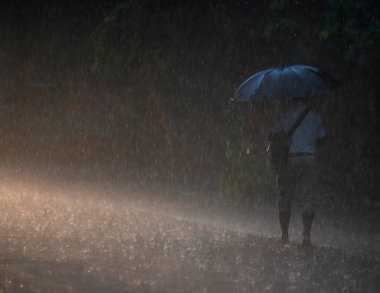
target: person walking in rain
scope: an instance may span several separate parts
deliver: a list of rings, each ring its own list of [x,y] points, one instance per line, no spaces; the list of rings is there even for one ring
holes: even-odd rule
[[[342,85],[317,67],[305,65],[292,65],[284,67],[271,68],[257,72],[242,83],[234,93],[234,101],[269,103],[290,101],[288,109],[284,111],[273,128],[269,138],[268,157],[270,164],[276,172],[277,176],[279,217],[282,234],[281,240],[284,244],[289,242],[288,229],[291,211],[292,199],[297,196],[301,205],[304,228],[303,235],[303,245],[311,246],[310,232],[315,212],[315,200],[313,196],[313,190],[316,183],[317,167],[315,155],[318,147],[323,141],[325,134],[323,123],[319,114],[308,109],[305,103],[305,98],[295,98],[299,97],[309,97],[320,94]]]
[[[291,136],[287,164],[286,168],[277,174],[276,180],[278,191],[278,199],[279,219],[281,230],[281,242],[286,245],[289,241],[289,236],[288,231],[291,214],[291,207],[294,196],[298,199],[301,207],[303,223],[303,240],[302,245],[306,247],[311,246],[310,234],[315,212],[315,200],[313,193],[317,178],[317,167],[316,156],[317,148],[323,143],[325,135],[325,130],[320,115],[316,112],[309,109],[306,105],[306,98],[294,98],[289,104],[286,110],[282,111],[278,121],[275,124],[270,134],[269,139],[271,141],[280,133],[284,133],[293,127],[293,132]]]

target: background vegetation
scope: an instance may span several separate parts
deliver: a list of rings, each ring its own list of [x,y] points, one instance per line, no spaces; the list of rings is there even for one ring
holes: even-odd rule
[[[321,168],[321,189],[329,200],[348,201],[379,201],[379,110],[379,6],[375,0],[345,0],[305,1],[285,0],[261,1],[218,1],[130,0],[88,4],[84,3],[41,6],[32,11],[17,3],[3,12],[2,45],[3,82],[3,100],[5,104],[24,104],[28,98],[27,112],[43,95],[50,96],[49,101],[42,102],[50,109],[64,109],[57,112],[63,120],[69,117],[73,124],[56,124],[54,131],[57,142],[68,141],[81,147],[71,149],[71,158],[76,161],[84,157],[99,160],[110,160],[150,179],[178,182],[193,188],[221,190],[238,198],[254,198],[259,201],[264,194],[272,191],[270,185],[273,178],[266,172],[264,158],[267,134],[277,108],[272,106],[243,104],[233,113],[227,104],[235,89],[243,80],[256,71],[285,64],[306,64],[318,66],[343,83],[343,87],[322,97],[317,97],[310,102],[322,113],[328,132],[328,144],[320,154]],[[20,139],[29,147],[35,129],[30,126]],[[36,81],[52,86],[52,90],[29,90]],[[38,145],[49,145],[52,152],[52,140],[45,140]],[[3,149],[11,148],[13,141],[9,138]],[[91,131],[98,123],[103,125]],[[65,147],[58,142],[60,151]],[[17,24],[10,19],[20,19]],[[26,126],[15,125],[21,130]],[[42,111],[37,105],[35,111]]]

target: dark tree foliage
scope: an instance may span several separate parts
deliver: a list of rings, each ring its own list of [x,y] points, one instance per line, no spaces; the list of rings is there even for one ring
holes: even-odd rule
[[[326,188],[357,194],[376,194],[376,181],[379,152],[377,148],[379,123],[378,102],[379,28],[378,8],[375,1],[307,1],[275,0],[265,4],[258,1],[241,2],[193,1],[127,1],[116,7],[94,33],[95,44],[94,57],[91,69],[95,76],[113,83],[133,83],[143,87],[147,82],[155,89],[159,103],[164,104],[165,116],[171,119],[177,115],[176,125],[181,124],[181,119],[188,119],[194,123],[201,111],[200,104],[208,104],[204,109],[205,121],[218,121],[201,136],[203,124],[193,128],[192,133],[197,132],[202,141],[212,137],[212,143],[203,152],[224,154],[230,138],[234,141],[238,151],[246,151],[246,143],[235,143],[244,140],[244,136],[250,135],[257,151],[256,160],[263,156],[266,135],[270,122],[266,108],[256,112],[255,123],[261,123],[261,127],[255,128],[256,133],[252,133],[249,118],[243,124],[243,131],[223,123],[228,118],[223,108],[228,97],[241,80],[255,71],[282,64],[304,63],[318,66],[329,72],[344,84],[340,90],[314,101],[315,106],[321,110],[326,122],[329,135],[329,142],[326,150],[322,152],[322,180]],[[241,174],[239,186],[244,190],[253,183],[241,178],[249,178],[249,174]],[[225,139],[215,139],[216,129],[224,129]],[[183,142],[191,149],[200,146],[187,139]],[[167,88],[176,88],[174,96],[168,97]],[[188,116],[182,112],[184,108],[192,113]],[[179,130],[190,135],[186,127]]]
[[[229,64],[229,57],[235,33],[233,25],[224,5],[217,2],[203,1],[193,1],[189,2],[161,0],[159,1],[128,1],[115,7],[99,26],[94,33],[95,44],[94,59],[91,69],[94,74],[113,83],[125,83],[126,79],[139,79],[143,78],[156,79],[162,82],[177,86],[193,86],[198,87],[212,80],[221,71],[225,71]]]
[[[379,59],[379,6],[376,0],[345,0],[303,1],[291,0],[253,1],[233,0],[224,1],[130,0],[129,1],[79,2],[70,1],[60,5],[34,4],[32,10],[19,1],[3,11],[1,37],[5,45],[1,48],[11,53],[7,65],[11,70],[8,78],[18,84],[38,76],[42,79],[55,80],[64,87],[84,80],[88,83],[103,86],[119,97],[125,114],[118,133],[124,141],[121,145],[133,160],[167,178],[183,177],[190,181],[219,185],[221,176],[237,193],[248,195],[268,184],[263,163],[267,135],[276,110],[269,106],[257,105],[239,105],[239,112],[233,119],[226,104],[240,82],[256,71],[281,65],[305,64],[318,66],[343,83],[342,87],[321,97],[316,97],[310,102],[322,113],[329,135],[327,146],[321,153],[321,187],[337,197],[352,200],[362,199],[379,200],[379,128]],[[244,157],[252,163],[253,168],[247,167]]]

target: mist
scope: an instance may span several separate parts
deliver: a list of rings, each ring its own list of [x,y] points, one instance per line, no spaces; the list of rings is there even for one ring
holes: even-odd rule
[[[380,289],[379,274],[379,140],[379,5],[374,1],[328,1],[304,3],[297,1],[191,1],[129,1],[70,2],[59,4],[9,2],[1,12],[0,47],[0,230],[0,289],[4,292],[376,292]],[[252,74],[270,68],[282,68],[295,64],[316,66],[339,82],[339,87],[308,98],[308,105],[320,113],[326,129],[326,144],[318,151],[318,183],[314,191],[318,208],[312,228],[312,248],[302,248],[302,212],[295,198],[289,228],[290,243],[284,246],[279,243],[281,230],[278,221],[276,178],[269,168],[266,156],[269,131],[285,106],[281,103],[231,102],[236,89]]]

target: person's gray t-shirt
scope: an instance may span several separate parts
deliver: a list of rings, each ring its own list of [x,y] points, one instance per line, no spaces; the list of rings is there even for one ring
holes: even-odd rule
[[[289,150],[289,153],[316,153],[316,143],[318,139],[324,137],[326,133],[324,127],[322,120],[319,114],[313,111],[309,111],[302,122],[295,131],[292,137],[292,143]],[[297,104],[281,114],[280,118],[275,124],[272,130],[274,133],[278,133],[282,131],[288,131],[300,114],[307,106],[303,104]]]

